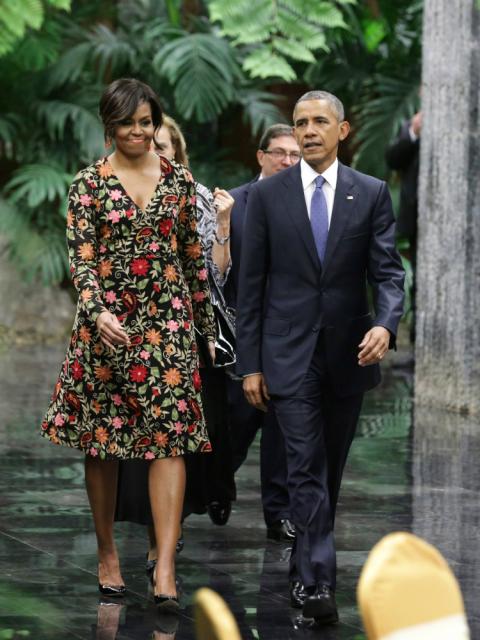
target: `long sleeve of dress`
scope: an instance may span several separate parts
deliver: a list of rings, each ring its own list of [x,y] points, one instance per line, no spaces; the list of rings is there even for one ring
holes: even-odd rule
[[[187,191],[183,206],[180,211],[178,230],[178,251],[181,261],[185,278],[192,296],[193,316],[196,327],[206,339],[215,339],[215,330],[213,310],[210,300],[210,290],[208,282],[208,274],[203,253],[201,240],[197,227],[196,202],[196,193],[195,184],[190,173],[185,170],[185,176],[187,183]]]
[[[95,223],[96,210],[90,187],[82,171],[76,177],[70,188],[68,198],[67,229],[67,239],[70,270],[73,283],[79,295],[79,307],[84,309],[94,323],[100,313],[106,310],[102,297],[98,280],[97,261],[97,237]]]
[[[228,263],[224,273],[222,274],[213,259],[212,252],[216,229],[217,221],[213,195],[209,189],[200,183],[196,183],[198,228],[202,243],[207,267],[211,276],[219,287],[222,288],[226,281],[231,268],[231,257]]]

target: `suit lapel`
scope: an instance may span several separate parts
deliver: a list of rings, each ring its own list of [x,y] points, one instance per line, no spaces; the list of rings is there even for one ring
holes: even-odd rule
[[[321,270],[321,265],[316,248],[309,218],[306,206],[304,193],[301,179],[300,162],[298,162],[291,170],[287,169],[284,173],[283,178],[283,184],[286,188],[284,199],[286,205],[286,209],[298,232],[316,269]]]
[[[337,182],[330,226],[328,236],[326,250],[323,265],[323,273],[327,268],[337,245],[341,237],[346,224],[350,220],[356,204],[357,193],[353,181],[349,175],[348,169],[343,164],[339,163]]]

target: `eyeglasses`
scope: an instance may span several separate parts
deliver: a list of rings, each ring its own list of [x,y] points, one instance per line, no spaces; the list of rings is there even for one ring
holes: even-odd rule
[[[301,158],[301,153],[295,151],[289,152],[282,149],[274,149],[270,150],[263,150],[264,153],[272,155],[276,160],[282,160],[288,157],[294,162],[298,162]]]

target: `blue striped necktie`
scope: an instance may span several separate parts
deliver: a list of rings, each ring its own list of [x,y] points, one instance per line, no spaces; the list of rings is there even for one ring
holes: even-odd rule
[[[324,260],[328,234],[328,210],[325,196],[322,187],[325,181],[324,176],[318,176],[315,180],[315,190],[312,197],[311,203],[310,220],[315,243],[318,255],[322,264]]]

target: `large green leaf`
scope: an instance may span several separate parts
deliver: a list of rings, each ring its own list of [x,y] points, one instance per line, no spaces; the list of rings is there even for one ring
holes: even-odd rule
[[[286,122],[285,118],[283,114],[274,102],[279,99],[266,91],[251,89],[245,89],[239,91],[237,98],[243,108],[243,118],[245,122],[250,124],[253,135],[258,136],[268,127],[273,124]]]
[[[177,109],[185,119],[195,118],[199,123],[214,120],[231,101],[234,95],[234,84],[239,75],[238,65],[228,43],[212,34],[196,33],[182,35],[160,48],[153,59],[153,65],[159,74],[167,78],[174,89],[175,104]]]
[[[58,198],[64,199],[69,186],[72,180],[73,176],[64,172],[60,168],[44,164],[31,164],[23,166],[14,172],[13,177],[9,180],[5,186],[5,191],[8,195],[9,202],[17,203],[21,200],[25,200],[28,206],[35,207],[46,201],[51,202]]]

